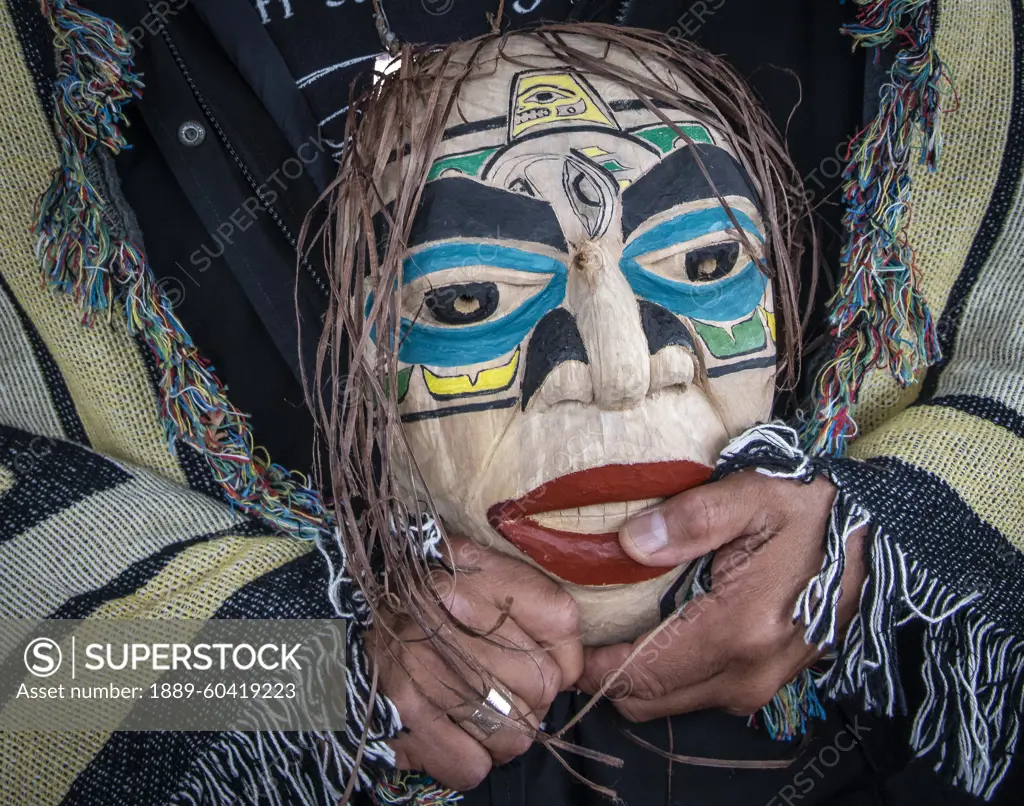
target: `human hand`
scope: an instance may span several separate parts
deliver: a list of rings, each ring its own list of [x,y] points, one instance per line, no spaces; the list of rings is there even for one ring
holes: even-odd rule
[[[625,525],[619,537],[625,551],[642,564],[673,567],[716,550],[712,568],[712,591],[688,603],[624,668],[609,690],[626,693],[615,698],[614,706],[630,721],[639,721],[715,707],[736,714],[751,714],[770,701],[776,692],[819,656],[818,647],[805,643],[802,626],[793,622],[793,609],[799,593],[820,570],[824,556],[824,536],[837,489],[823,477],[808,485],[745,471],[682,493]],[[648,636],[641,636],[636,642],[586,650],[585,670],[577,686],[588,693],[596,692]],[[845,628],[854,615],[866,572],[863,557],[863,529],[850,536],[838,615],[838,628]]]
[[[379,671],[381,690],[393,701],[407,730],[391,742],[399,769],[423,770],[449,788],[466,791],[481,783],[494,764],[502,764],[524,753],[532,744],[532,731],[497,722],[493,734],[469,720],[489,689],[497,690],[512,701],[511,719],[522,718],[535,730],[557,692],[575,683],[582,669],[583,657],[576,601],[555,583],[529,565],[497,552],[486,550],[463,538],[450,541],[455,566],[473,570],[434,573],[434,587],[456,620],[487,637],[475,637],[452,626],[438,611],[432,623],[445,639],[457,643],[485,669],[490,676],[483,680],[466,666],[460,669],[478,691],[464,684],[457,673],[446,665],[421,628],[407,619],[393,623],[391,633],[379,628],[368,635],[367,646]]]

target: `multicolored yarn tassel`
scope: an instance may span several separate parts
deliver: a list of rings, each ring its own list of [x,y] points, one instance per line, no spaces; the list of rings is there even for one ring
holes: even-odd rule
[[[940,101],[944,85],[949,85],[949,77],[935,50],[932,0],[861,0],[857,23],[844,29],[861,47],[874,48],[876,61],[883,47],[901,45],[882,91],[878,116],[851,141],[844,175],[844,222],[848,235],[842,255],[843,276],[833,301],[830,321],[836,351],[817,379],[815,409],[803,429],[803,440],[815,454],[840,455],[857,430],[850,411],[867,371],[885,366],[900,385],[907,386],[920,368],[933,364],[939,357],[938,340],[932,316],[920,290],[920,277],[905,232],[910,217],[911,185],[908,169],[913,153],[918,150],[919,162],[934,170],[940,149]]]
[[[826,715],[818,696],[813,674],[810,670],[805,670],[801,675],[778,691],[770,702],[759,710],[760,720],[772,739],[786,741],[802,736],[806,733],[809,720],[813,718],[824,719]],[[751,722],[755,721],[755,716],[751,716]]]
[[[85,157],[100,143],[115,153],[126,145],[118,125],[124,104],[141,95],[142,83],[131,70],[133,48],[125,32],[107,19],[63,0],[43,2],[43,12],[55,32],[54,47],[59,59],[55,84],[55,123],[61,154],[61,165],[55,172],[50,187],[37,203],[37,250],[49,275],[50,285],[72,295],[83,309],[85,319],[91,321],[97,313],[109,310],[112,287],[111,272],[120,255],[101,217],[104,202],[86,175]]]
[[[407,772],[397,772],[377,785],[373,796],[374,802],[380,806],[448,806],[462,801],[462,795],[449,789],[444,788],[429,776]]]
[[[115,300],[123,302],[129,330],[151,349],[159,375],[160,412],[171,452],[179,439],[204,455],[229,502],[248,514],[258,516],[281,533],[310,540],[327,531],[328,515],[317,493],[294,479],[285,469],[257,453],[244,415],[231,405],[213,367],[202,358],[173,312],[141,251],[132,241],[122,214],[105,194],[110,192],[103,178],[104,161],[127,146],[120,128],[124,123],[123,106],[141,95],[142,83],[132,68],[132,42],[118,25],[68,0],[43,0],[42,10],[55,32],[55,49],[60,56],[55,83],[56,125],[61,161],[37,207],[37,253],[50,287],[72,296],[83,310],[83,323],[92,324],[99,315],[113,316]]]

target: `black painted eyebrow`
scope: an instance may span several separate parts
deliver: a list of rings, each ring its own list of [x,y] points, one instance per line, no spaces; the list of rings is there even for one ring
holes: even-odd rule
[[[721,196],[736,195],[749,199],[760,212],[761,208],[757,194],[745,170],[735,158],[722,148],[707,144],[695,144],[678,149],[666,157],[622,192],[622,220],[623,238],[627,238],[637,228],[651,217],[676,205],[692,201],[715,198],[714,191],[703,175],[697,160],[699,155],[716,189]]]
[[[556,215],[548,202],[462,177],[445,177],[428,183],[422,193],[420,206],[416,213],[407,247],[412,248],[422,244],[454,237],[517,240],[547,245],[563,252],[567,251],[567,245]],[[383,211],[374,215],[374,227],[378,245],[382,252],[388,236],[388,224]],[[388,213],[393,215],[393,205],[388,204]]]
[[[697,99],[689,98],[684,107],[657,99],[650,99],[650,104],[656,108],[692,114],[694,112],[710,115],[714,114],[713,108]],[[613,112],[626,111],[646,110],[650,108],[644,100],[637,98],[635,99],[620,99],[609,102],[609,107]]]
[[[465,135],[489,130],[506,128],[508,124],[508,120],[506,116],[497,116],[481,120],[468,122],[454,125],[445,131],[442,136],[442,141],[453,139]]]

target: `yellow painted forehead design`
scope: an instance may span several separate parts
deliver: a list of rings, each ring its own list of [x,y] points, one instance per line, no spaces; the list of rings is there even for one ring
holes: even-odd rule
[[[514,140],[528,130],[536,130],[541,127],[562,126],[571,122],[578,122],[615,127],[612,116],[597,93],[582,76],[572,71],[562,70],[537,70],[519,74],[513,86],[509,119],[509,139]]]

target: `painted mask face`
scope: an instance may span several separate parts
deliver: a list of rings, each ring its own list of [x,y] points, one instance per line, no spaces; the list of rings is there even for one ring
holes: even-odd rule
[[[772,288],[757,266],[765,238],[757,192],[729,146],[728,136],[668,107],[662,112],[690,138],[688,143],[626,87],[567,68],[527,37],[511,38],[504,48],[532,66],[503,61],[466,82],[432,165],[403,264],[398,389],[402,424],[420,471],[449,531],[475,537],[532,564],[564,584],[581,604],[587,644],[632,639],[674,608],[687,574],[640,566],[621,551],[616,534],[626,519],[707,478],[727,439],[771,413],[776,365]],[[635,58],[581,38],[577,44],[635,67]],[[672,79],[684,93],[700,101],[682,76]],[[697,157],[733,214],[721,207]]]

